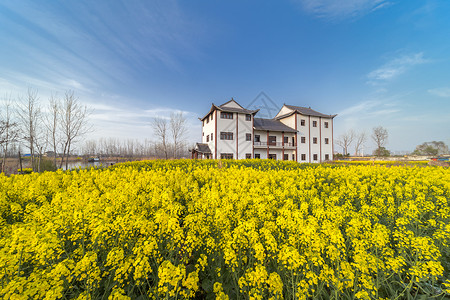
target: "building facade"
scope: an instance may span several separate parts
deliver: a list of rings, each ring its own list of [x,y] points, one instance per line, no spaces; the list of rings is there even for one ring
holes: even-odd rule
[[[273,119],[256,118],[257,110],[248,110],[239,105],[235,100],[231,100],[219,106],[212,104],[211,109],[202,119],[202,142],[197,144],[191,151],[193,158],[232,159],[248,159],[252,158],[288,160],[300,162],[321,162],[333,159],[333,120],[336,115],[326,115],[308,108],[288,105],[284,105]]]

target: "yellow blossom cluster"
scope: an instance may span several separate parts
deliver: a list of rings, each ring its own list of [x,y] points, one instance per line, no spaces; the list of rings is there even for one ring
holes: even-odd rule
[[[418,299],[450,297],[450,168],[411,166],[309,164],[264,160],[218,161],[177,160],[173,161],[154,161],[119,164],[106,169],[63,171],[8,176],[0,175],[0,299],[183,299],[187,298],[228,299]]]

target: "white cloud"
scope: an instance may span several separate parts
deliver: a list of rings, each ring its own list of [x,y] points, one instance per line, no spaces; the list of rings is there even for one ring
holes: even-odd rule
[[[109,105],[101,103],[95,103],[85,102],[84,104],[95,111],[120,111],[120,109],[111,105]]]
[[[437,88],[428,90],[429,93],[436,96],[446,98],[450,98],[450,88],[445,87],[443,88]]]
[[[429,62],[429,60],[425,59],[422,52],[409,55],[405,55],[393,59],[374,71],[370,72],[367,76],[369,79],[369,83],[374,84],[378,82],[391,80],[400,75],[404,73],[408,70],[414,66],[422,64]]]
[[[121,139],[126,139],[131,138],[140,140],[149,139],[154,139],[153,134],[152,121],[154,117],[159,117],[169,119],[172,113],[182,112],[186,120],[188,131],[186,138],[187,141],[198,141],[198,136],[201,131],[200,126],[195,113],[187,111],[182,111],[165,107],[160,107],[148,109],[136,107],[121,107],[103,104],[99,104],[92,107],[96,110],[90,115],[90,119],[96,131],[91,135],[91,139],[98,139],[104,137],[113,137]]]
[[[338,114],[337,122],[340,123],[340,128],[343,132],[350,129],[355,129],[353,130],[361,129],[368,124],[372,124],[373,126],[382,120],[388,120],[398,116],[401,111],[398,106],[398,103],[396,102],[397,96],[395,97],[391,97],[387,99],[379,100],[379,99],[363,101],[343,109]]]
[[[388,6],[391,2],[384,0],[342,0],[338,1],[334,0],[297,0],[296,2],[300,3],[303,10],[318,17],[336,20],[337,19],[353,18],[367,14],[386,6]]]
[[[353,117],[357,115],[361,115],[363,113],[367,113],[367,112],[372,110],[378,106],[379,106],[381,102],[379,101],[369,100],[371,101],[364,101],[356,104],[352,106],[346,108],[338,113],[338,116],[343,117]]]
[[[78,81],[74,79],[65,79],[67,80],[63,80],[62,83],[63,86],[67,86],[72,89],[79,91],[90,92],[91,90],[87,88],[81,83]]]

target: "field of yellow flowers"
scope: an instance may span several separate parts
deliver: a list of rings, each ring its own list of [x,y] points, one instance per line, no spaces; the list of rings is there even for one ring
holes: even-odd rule
[[[411,299],[446,298],[450,296],[450,169],[441,167],[364,165],[314,165],[262,160],[224,161],[203,161],[179,160],[124,163],[105,169],[62,171],[0,177],[0,297],[4,299],[155,299]]]

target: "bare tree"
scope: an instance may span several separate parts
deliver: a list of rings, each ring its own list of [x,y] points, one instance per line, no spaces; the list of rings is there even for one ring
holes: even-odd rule
[[[81,104],[76,96],[75,96],[73,91],[66,91],[61,108],[61,121],[60,123],[63,140],[63,146],[62,159],[59,167],[62,168],[64,158],[66,163],[66,170],[68,167],[68,157],[69,157],[71,148],[77,139],[91,131],[93,127],[88,123],[88,118],[91,112],[86,106]]]
[[[34,171],[35,169],[35,144],[36,136],[39,122],[41,118],[41,109],[39,103],[37,94],[37,90],[28,87],[27,95],[25,99],[21,97],[18,107],[17,113],[22,127],[23,139],[25,140],[27,148],[29,149],[31,157],[31,164]]]
[[[353,130],[350,130],[340,136],[336,141],[336,144],[342,147],[343,149],[343,154],[345,155],[349,154],[348,149],[353,141],[355,136],[355,134]]]
[[[168,159],[168,140],[167,142],[168,136],[168,132],[169,128],[168,127],[167,120],[162,118],[154,118],[153,121],[153,127],[155,135],[158,137],[162,150],[164,153],[165,159]]]
[[[60,132],[59,129],[58,122],[61,117],[61,110],[60,112],[61,103],[57,100],[55,95],[52,94],[50,98],[48,107],[49,113],[46,117],[46,122],[45,122],[49,136],[49,142],[53,150],[54,164],[56,168],[57,162],[56,164],[57,156],[58,146],[61,142]]]
[[[173,113],[171,114],[170,123],[170,129],[172,137],[173,143],[173,155],[175,159],[178,158],[178,151],[180,147],[180,145],[182,145],[183,138],[186,133],[186,120],[183,115],[181,111],[177,113]]]
[[[83,148],[82,149],[83,155],[90,156],[95,156],[97,155],[99,151],[96,140],[87,140],[84,144]]]
[[[384,128],[382,126],[378,126],[373,128],[371,137],[376,144],[378,148],[373,153],[377,156],[388,156],[390,152],[386,150],[384,146],[386,145],[388,138],[388,131]]]
[[[49,137],[45,131],[41,126],[38,126],[35,135],[34,142],[35,154],[37,154],[37,157],[36,156],[35,161],[36,166],[35,168],[37,172],[41,172],[41,160],[43,155],[47,148],[49,141],[48,137]],[[41,119],[39,119],[39,123],[40,122],[44,121]]]
[[[378,126],[373,128],[372,134],[371,136],[373,140],[376,144],[378,149],[385,146],[387,142],[388,138],[388,131],[384,128],[382,126]]]
[[[5,96],[5,101],[3,107],[3,113],[1,114],[0,125],[0,144],[2,148],[3,154],[2,162],[1,167],[1,172],[5,172],[6,161],[6,157],[7,157],[10,144],[16,142],[19,136],[19,131],[18,124],[14,121],[13,116],[13,102],[10,96]]]
[[[357,156],[361,154],[361,151],[367,139],[366,133],[364,131],[357,134],[355,136],[355,144],[354,142],[355,155],[357,155]]]
[[[136,141],[135,141],[131,139],[126,139],[123,144],[124,148],[124,151],[122,151],[125,156],[132,157],[135,155],[136,149],[136,145],[137,147]]]

